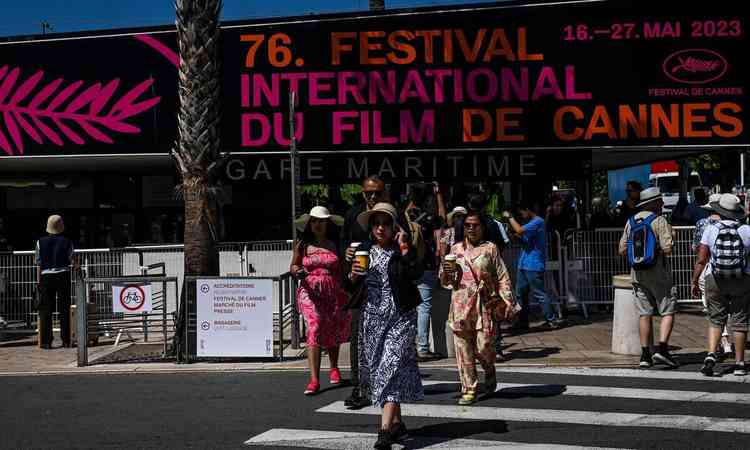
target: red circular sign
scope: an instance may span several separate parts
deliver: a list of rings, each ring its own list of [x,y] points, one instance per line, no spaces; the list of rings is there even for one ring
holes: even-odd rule
[[[135,311],[142,308],[145,302],[145,292],[139,285],[128,285],[123,288],[120,294],[120,303],[122,307],[130,311]]]

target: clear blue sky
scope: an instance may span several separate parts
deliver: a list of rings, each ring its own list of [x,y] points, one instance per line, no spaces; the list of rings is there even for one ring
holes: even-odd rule
[[[174,8],[172,0],[3,0],[0,7],[0,36],[9,36],[41,33],[41,21],[49,22],[53,28],[53,32],[64,32],[140,26],[164,25],[174,23]],[[364,10],[368,8],[368,0],[224,0],[222,20],[230,20],[315,13],[342,12],[356,10]],[[398,8],[463,3],[477,3],[484,0],[461,1],[456,0],[386,0],[386,8]]]

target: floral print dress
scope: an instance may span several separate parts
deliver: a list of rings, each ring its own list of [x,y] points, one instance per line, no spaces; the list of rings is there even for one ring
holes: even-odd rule
[[[306,254],[303,258],[302,263],[309,275],[300,282],[297,292],[297,298],[298,308],[304,317],[307,324],[307,335],[306,342],[308,347],[315,347],[332,348],[348,341],[350,329],[350,313],[344,309],[349,299],[341,286],[341,274],[338,257],[335,252],[327,249],[309,246],[306,250]]]

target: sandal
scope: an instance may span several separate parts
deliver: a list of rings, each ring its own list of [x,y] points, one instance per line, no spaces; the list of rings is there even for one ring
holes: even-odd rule
[[[314,380],[312,380],[307,386],[304,392],[304,395],[313,395],[318,393],[320,389],[320,385],[318,381]]]
[[[475,391],[467,391],[467,392],[463,394],[461,398],[459,399],[458,404],[461,405],[465,406],[470,405],[476,402],[476,395]]]

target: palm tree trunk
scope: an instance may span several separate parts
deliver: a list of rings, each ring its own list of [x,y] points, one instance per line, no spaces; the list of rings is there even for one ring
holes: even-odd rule
[[[176,18],[180,59],[179,84],[178,142],[173,155],[183,181],[179,188],[185,201],[185,275],[218,275],[214,246],[217,235],[216,211],[219,189],[216,185],[216,169],[222,160],[221,155],[220,124],[221,112],[219,53],[219,16],[221,8],[221,0],[175,0]]]
[[[179,81],[178,138],[172,154],[183,181],[177,189],[184,199],[185,211],[184,254],[184,276],[214,276],[219,274],[218,255],[214,244],[218,239],[219,222],[218,207],[220,188],[217,183],[218,175],[226,157],[221,154],[220,125],[221,113],[219,43],[219,19],[222,0],[175,0],[177,33],[180,59]],[[189,351],[185,336],[188,311],[194,312],[194,302],[185,302],[195,296],[195,283],[183,283],[174,347],[180,360]]]
[[[214,246],[216,229],[214,229],[215,203],[192,184],[193,180],[184,181],[182,187],[184,199],[185,216],[184,255],[185,275],[218,275],[219,271],[217,253]]]
[[[369,9],[373,11],[377,11],[386,9],[385,8],[385,0],[369,0]]]

